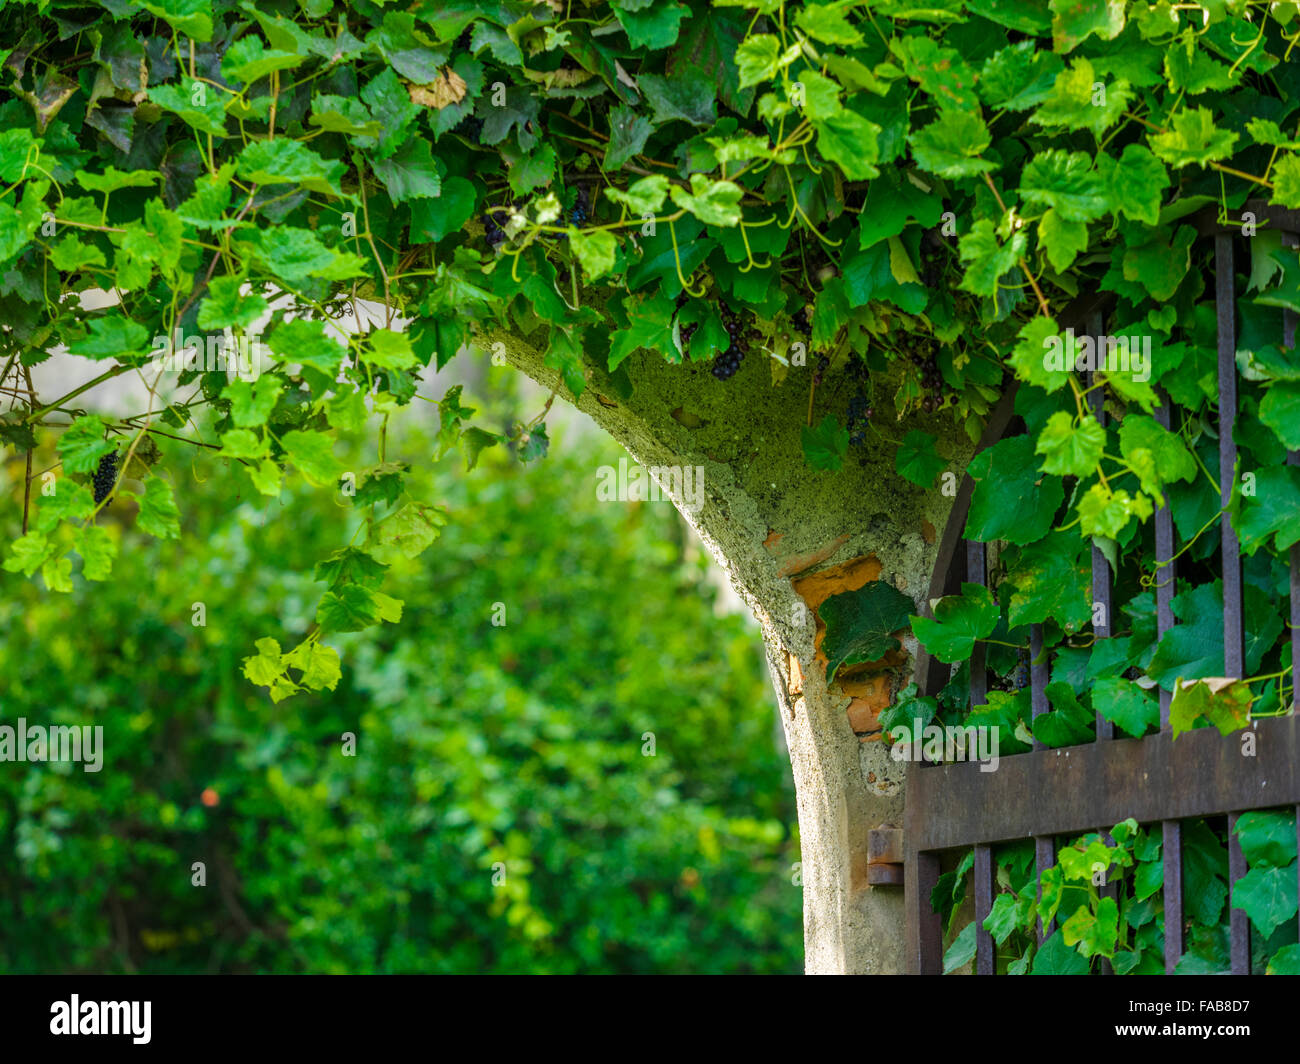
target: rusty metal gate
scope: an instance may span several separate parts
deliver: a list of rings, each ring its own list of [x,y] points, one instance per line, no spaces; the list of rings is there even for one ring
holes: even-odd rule
[[[1031,752],[1002,757],[997,772],[981,772],[979,763],[912,764],[907,775],[903,847],[907,964],[913,973],[934,974],[942,971],[942,927],[930,899],[939,877],[941,851],[974,848],[975,973],[995,973],[995,943],[983,925],[992,908],[995,885],[994,844],[1033,838],[1037,877],[1056,862],[1056,838],[1106,829],[1130,816],[1147,825],[1161,824],[1163,841],[1166,972],[1172,972],[1184,952],[1182,820],[1227,815],[1229,828],[1229,891],[1247,868],[1235,830],[1237,817],[1247,810],[1300,804],[1300,734],[1296,714],[1256,721],[1258,757],[1245,758],[1212,727],[1185,733],[1174,743],[1170,723],[1170,692],[1160,689],[1161,731],[1140,739],[1116,738],[1113,725],[1097,713],[1095,742],[1084,745],[1049,749],[1036,739]],[[1212,213],[1195,219],[1201,236],[1213,238],[1218,343],[1219,435],[1225,676],[1245,677],[1242,563],[1237,537],[1226,510],[1233,489],[1237,448],[1232,434],[1237,411],[1236,321],[1234,255],[1242,238],[1240,224],[1226,226]],[[968,474],[962,481],[939,548],[927,601],[959,592],[961,581],[987,586],[987,544],[962,538],[975,483]],[[1158,638],[1176,624],[1171,607],[1177,580],[1173,518],[1166,501],[1154,514],[1157,564],[1166,575],[1156,585]],[[1110,298],[1104,294],[1076,301],[1060,322],[1092,337],[1102,337]],[[1092,547],[1092,600],[1103,605],[1106,625],[1092,628],[1098,640],[1111,635],[1112,572],[1104,554]],[[1300,246],[1300,214],[1252,201],[1244,206],[1263,224],[1281,230],[1283,247]],[[1246,912],[1233,908],[1229,893],[1231,973],[1250,973],[1250,928]],[[914,674],[920,695],[935,695],[947,682],[950,668],[921,651]],[[993,411],[978,449],[996,444],[1014,421],[1014,383]],[[1049,662],[1030,665],[1032,717],[1048,712]],[[987,673],[982,645],[977,644],[970,662],[970,707],[987,702]],[[1290,548],[1290,621],[1292,637],[1300,624],[1300,544]],[[1295,342],[1295,314],[1285,311],[1282,341],[1288,347]],[[1042,651],[1042,625],[1032,625],[1030,656],[1036,662]],[[1093,414],[1105,425],[1102,389],[1088,392]],[[1169,429],[1173,410],[1164,395],[1155,419]],[[1054,929],[1038,922],[1039,945]],[[1300,452],[1290,452],[1287,464],[1300,465]]]

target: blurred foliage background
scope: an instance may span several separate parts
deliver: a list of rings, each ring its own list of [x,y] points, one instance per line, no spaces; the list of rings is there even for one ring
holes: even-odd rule
[[[0,763],[0,972],[798,972],[803,951],[794,799],[757,631],[738,615],[719,609],[707,561],[669,505],[596,502],[596,467],[624,455],[611,441],[584,433],[580,457],[553,428],[550,458],[527,465],[496,447],[468,474],[456,455],[430,466],[436,420],[411,419],[388,453],[413,461],[425,499],[448,506],[452,521],[429,552],[401,567],[402,622],[338,639],[345,673],[332,695],[294,697],[278,706],[239,674],[261,635],[291,646],[307,632],[320,591],[308,561],[346,543],[360,518],[336,492],[293,483],[277,502],[256,497],[239,467],[200,453],[175,485],[186,531],[180,544],[126,533],[113,579],[58,596],[17,574],[0,573],[0,723],[103,725],[106,763],[98,774],[76,765]],[[6,524],[20,520],[22,456],[5,468]],[[205,862],[207,886],[191,886],[193,862]],[[205,603],[206,627],[191,625],[193,602]],[[504,603],[506,625],[491,625],[493,604]],[[343,756],[345,732],[356,734],[356,756]],[[99,519],[119,537],[113,508]]]

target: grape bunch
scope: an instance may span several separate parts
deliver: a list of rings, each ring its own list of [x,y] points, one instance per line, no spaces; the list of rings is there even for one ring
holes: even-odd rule
[[[504,225],[509,221],[509,211],[504,208],[491,208],[483,214],[484,235],[487,244],[494,249],[503,242],[505,238]]]
[[[946,242],[938,229],[925,230],[920,242],[920,254],[921,264],[920,277],[924,285],[929,288],[938,288],[943,278],[944,259],[946,258]]]
[[[855,354],[850,357],[848,371],[855,384],[855,390],[850,398],[846,418],[846,426],[850,433],[850,445],[866,446],[866,430],[875,413],[869,394],[870,385],[869,374],[866,363],[859,355]]]
[[[810,305],[795,313],[792,317],[792,326],[799,334],[803,336],[806,342],[811,343],[812,331],[813,331],[812,322],[813,311]]]
[[[716,357],[711,372],[717,380],[727,380],[737,372],[744,355],[742,336],[743,329],[738,316],[723,303],[719,308],[719,313],[730,340],[728,348]]]
[[[921,389],[926,393],[920,404],[926,413],[931,413],[941,408],[950,402],[956,403],[956,395],[946,394],[946,385],[937,361],[938,343],[916,336],[905,342],[902,352],[919,371]]]
[[[568,213],[568,223],[577,228],[581,228],[590,220],[590,200],[586,188],[580,187],[577,192],[573,206]]]
[[[119,461],[119,455],[117,450],[102,456],[93,475],[93,484],[94,502],[96,507],[110,495],[117,481]]]

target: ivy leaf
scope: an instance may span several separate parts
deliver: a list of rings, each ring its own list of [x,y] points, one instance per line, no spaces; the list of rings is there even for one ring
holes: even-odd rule
[[[989,542],[1000,538],[1023,546],[1047,535],[1064,495],[1060,478],[1039,471],[1035,457],[1035,442],[1031,436],[1023,435],[1003,440],[976,455],[971,461],[968,472],[976,484],[965,526],[965,538]]]
[[[1089,962],[1076,950],[1066,944],[1063,926],[1059,928],[1043,942],[1035,955],[1032,969],[1033,975],[1086,975],[1089,971]]]
[[[182,121],[199,132],[219,138],[226,137],[225,124],[226,111],[223,105],[224,93],[200,81],[183,77],[178,84],[161,85],[147,90],[149,99],[160,107],[177,115]]]
[[[399,558],[413,559],[427,549],[440,534],[441,527],[448,522],[444,511],[437,507],[411,501],[372,529],[366,549],[376,560],[384,564],[391,564]]]
[[[1058,682],[1047,685],[1046,693],[1053,710],[1033,718],[1031,728],[1034,738],[1051,748],[1070,746],[1092,741],[1094,717],[1077,699],[1068,683]]]
[[[930,653],[944,662],[951,663],[969,659],[976,642],[990,636],[998,622],[999,610],[989,590],[981,585],[962,583],[961,594],[943,597],[933,606],[934,619],[914,615],[909,618],[914,634]]]
[[[1109,957],[1113,956],[1118,933],[1119,912],[1116,900],[1109,896],[1103,896],[1098,903],[1095,915],[1086,904],[1079,907],[1075,914],[1061,925],[1063,940],[1066,946],[1077,946],[1081,957],[1088,958],[1099,955]]]
[[[989,147],[991,136],[980,114],[971,111],[950,109],[941,112],[937,120],[909,135],[908,139],[918,166],[940,177],[952,179],[971,177],[996,168],[993,163],[978,157]]]
[[[264,185],[297,184],[311,191],[336,196],[342,195],[339,183],[345,171],[344,164],[337,160],[325,160],[310,148],[292,138],[277,137],[273,139],[254,141],[244,148],[237,160],[237,173],[248,182]]]
[[[1192,730],[1196,720],[1203,718],[1218,728],[1224,736],[1248,726],[1250,709],[1255,697],[1247,683],[1238,679],[1222,677],[1206,677],[1193,680],[1182,680],[1175,685],[1170,708],[1170,720],[1175,740],[1182,733]],[[1153,659],[1152,669],[1158,667]],[[1222,665],[1222,651],[1218,661]]]
[[[106,527],[95,525],[87,525],[77,529],[74,538],[74,547],[83,559],[82,574],[87,580],[102,581],[111,577],[113,561],[118,552],[118,544]]]
[[[384,183],[394,203],[401,203],[418,197],[438,197],[441,183],[428,140],[413,138],[405,143],[391,158],[374,161],[372,165],[376,174]]]
[[[1097,166],[1112,212],[1124,214],[1127,218],[1153,226],[1158,225],[1161,199],[1170,182],[1164,166],[1144,145],[1131,144],[1126,146],[1118,161],[1103,153],[1097,158]]]
[[[292,69],[302,64],[307,58],[292,51],[268,49],[260,39],[254,36],[247,36],[232,44],[226,51],[221,62],[222,73],[226,79],[248,85],[276,71]]]
[[[816,611],[827,627],[821,649],[827,660],[827,683],[831,681],[841,666],[877,661],[902,644],[890,634],[907,627],[909,615],[916,606],[911,599],[885,581],[871,581],[859,589],[829,596]]]
[[[1008,892],[1000,892],[995,898],[989,914],[986,918],[983,926],[992,936],[996,944],[1000,946],[1019,925],[1016,895]]]
[[[3,566],[7,572],[20,572],[29,577],[47,561],[55,548],[49,541],[45,533],[41,531],[33,531],[12,541],[10,545],[10,556],[5,559]]]
[[[140,500],[137,524],[142,531],[161,539],[180,539],[180,516],[170,484],[161,477],[156,475],[148,478],[145,484],[145,494]]]
[[[1250,868],[1261,866],[1265,867],[1284,868],[1292,864],[1297,858],[1297,840],[1295,814],[1293,810],[1268,810],[1243,813],[1237,820],[1235,831]]]
[[[1047,210],[1039,222],[1038,230],[1039,244],[1046,254],[1053,268],[1062,273],[1070,267],[1079,254],[1086,250],[1088,245],[1087,225],[1083,222],[1065,220],[1055,208]]]
[[[1088,222],[1106,213],[1107,203],[1101,178],[1092,168],[1091,159],[1084,153],[1053,149],[1035,154],[1023,168],[1019,192],[1028,203],[1041,204],[1055,209],[1064,221]]]
[[[373,592],[358,584],[345,584],[323,595],[318,606],[315,619],[324,632],[346,632],[362,630],[380,622],[379,604]]]
[[[318,486],[335,485],[343,471],[343,465],[334,457],[333,450],[335,440],[327,434],[312,430],[294,430],[284,434],[281,442],[288,457],[310,483]]]
[[[1153,512],[1151,500],[1145,495],[1130,496],[1124,489],[1112,490],[1098,483],[1091,486],[1076,506],[1081,520],[1081,530],[1084,535],[1116,540],[1134,515],[1145,521]]]
[[[1257,472],[1253,496],[1234,495],[1233,525],[1239,535],[1242,551],[1251,556],[1272,537],[1274,550],[1282,554],[1300,540],[1300,522],[1296,519],[1300,511],[1300,467],[1286,465],[1264,468]]]
[[[657,212],[663,205],[668,195],[670,184],[666,176],[660,175],[654,175],[640,179],[631,185],[626,191],[606,186],[605,195],[612,200],[626,206],[631,213],[638,216]]]
[[[1020,379],[1051,393],[1066,385],[1071,377],[1072,360],[1066,358],[1064,344],[1055,320],[1040,315],[1033,318],[1020,328],[1017,341],[1009,357],[1010,364]],[[1057,360],[1053,363],[1047,356],[1055,349]]]
[[[1107,438],[1106,430],[1093,416],[1088,415],[1076,426],[1074,416],[1067,412],[1057,411],[1051,415],[1038,437],[1034,452],[1045,456],[1041,468],[1046,472],[1062,476],[1087,477],[1095,471],[1103,454]]]
[[[1023,231],[1016,231],[1006,244],[999,243],[992,220],[985,218],[976,221],[969,231],[960,238],[959,253],[962,262],[968,265],[959,287],[976,295],[992,298],[997,295],[1000,279],[1015,267],[1026,249],[1027,239]]]
[[[1232,908],[1245,911],[1262,936],[1267,939],[1280,925],[1296,917],[1298,896],[1296,868],[1294,864],[1284,868],[1253,868],[1234,884],[1232,892]]]
[[[96,469],[101,458],[117,449],[116,444],[104,438],[106,430],[105,422],[97,415],[84,415],[74,420],[61,436],[57,445],[64,471],[68,473],[88,473]]]
[[[862,36],[854,26],[849,23],[843,4],[809,4],[799,9],[794,16],[795,25],[810,37],[825,44],[853,46],[862,43]]]
[[[834,415],[827,414],[816,427],[802,426],[801,431],[801,443],[805,461],[810,468],[822,471],[838,471],[842,466],[848,450],[850,432],[840,426]]]
[[[878,142],[881,127],[847,108],[827,119],[810,123],[818,135],[817,149],[824,158],[838,165],[849,180],[870,180],[880,175],[875,164],[880,158]]]
[[[88,323],[89,335],[83,339],[69,345],[69,351],[74,354],[96,360],[134,355],[142,352],[149,338],[149,331],[139,323],[126,318],[121,312],[111,312],[101,317],[90,319]]]
[[[943,970],[945,975],[958,970],[971,962],[976,952],[976,924],[973,920],[958,934],[943,956]]]
[[[1194,110],[1186,109],[1173,116],[1170,131],[1151,136],[1150,142],[1157,156],[1175,168],[1181,168],[1188,165],[1201,165],[1222,159],[1230,155],[1239,135],[1235,132],[1220,129],[1215,125],[1213,113],[1207,108],[1199,107]]]
[[[616,370],[623,361],[635,351],[643,348],[660,352],[671,363],[680,362],[682,355],[679,337],[673,323],[674,306],[671,299],[659,291],[647,296],[630,298],[625,305],[629,324],[611,334],[608,367],[610,372]]]
[[[743,89],[774,79],[781,70],[788,66],[801,54],[800,44],[793,44],[783,52],[778,38],[772,34],[758,34],[748,38],[737,48],[735,59],[740,78],[739,85]]]
[[[270,415],[283,388],[282,382],[274,376],[262,375],[253,382],[237,379],[228,384],[223,394],[231,403],[231,418],[235,425],[246,428],[265,424]]]
[[[641,4],[635,0],[614,0],[614,14],[626,32],[631,48],[665,49],[675,43],[680,31],[680,23],[690,12],[687,7],[673,0],[655,0],[652,5]]]
[[[1092,690],[1092,703],[1105,719],[1115,724],[1127,734],[1135,738],[1141,738],[1150,729],[1158,727],[1160,722],[1160,707],[1158,702],[1147,695],[1143,689],[1131,681],[1118,677],[1106,677],[1095,681]]]
[[[283,658],[283,664],[302,671],[301,684],[310,690],[334,690],[341,678],[341,670],[338,652],[334,648],[321,644],[314,640],[307,640],[300,644],[296,648]]]
[[[1080,3],[1076,0],[1051,0],[1049,7],[1053,14],[1052,25],[1053,47],[1057,52],[1068,53],[1093,34],[1104,40],[1113,40],[1123,30],[1125,23],[1125,0],[1102,0],[1096,3]]]
[[[1300,381],[1275,381],[1270,384],[1259,406],[1259,419],[1273,431],[1279,440],[1290,450],[1300,449]]]
[[[621,104],[611,109],[609,116],[610,137],[604,160],[604,168],[606,172],[620,169],[636,155],[641,153],[654,127],[650,121],[630,107]]]
[[[366,337],[362,360],[378,368],[390,370],[400,370],[407,369],[417,364],[419,359],[413,349],[408,335],[388,329],[374,329]]]
[[[699,127],[712,127],[716,120],[716,91],[711,78],[692,68],[667,77],[644,73],[638,79],[638,84],[652,110],[655,124],[662,124],[673,121],[683,121]]]
[[[929,489],[933,487],[935,477],[946,467],[948,463],[935,452],[936,437],[920,430],[910,430],[904,438],[895,455],[895,470],[904,478],[922,488]]]
[[[177,33],[205,43],[211,40],[213,28],[211,0],[142,0],[139,6],[167,22]]]
[[[1289,209],[1300,208],[1300,154],[1289,152],[1278,159],[1271,172],[1274,185],[1273,198],[1283,206]]]
[[[346,349],[327,334],[324,323],[320,321],[298,318],[278,325],[267,342],[272,352],[286,361],[312,367],[333,378],[338,372],[342,364]]]
[[[669,190],[673,202],[706,224],[721,226],[733,226],[739,223],[741,216],[739,205],[744,191],[733,182],[723,180],[711,181],[702,174],[695,173],[690,176],[691,188],[690,193],[675,184]]]
[[[1138,474],[1140,487],[1154,498],[1158,504],[1163,505],[1162,486],[1177,481],[1193,481],[1197,474],[1196,462],[1179,437],[1167,430],[1152,418],[1137,414],[1129,414],[1124,418],[1119,430],[1121,453]]]
[[[604,230],[585,232],[570,227],[568,231],[571,247],[581,266],[588,281],[593,281],[612,270],[616,260],[617,242],[612,233]]]
[[[1092,617],[1091,594],[1091,556],[1084,557],[1086,541],[1073,532],[1052,532],[1043,538],[1009,552],[1006,580],[1014,589],[1008,604],[1008,621],[1011,627],[1054,620],[1068,632],[1081,630]]]
[[[268,304],[264,297],[255,291],[244,294],[241,289],[248,283],[245,278],[234,276],[225,276],[212,279],[208,293],[200,306],[197,321],[200,328],[207,330],[220,330],[230,327],[249,328],[268,308]]]

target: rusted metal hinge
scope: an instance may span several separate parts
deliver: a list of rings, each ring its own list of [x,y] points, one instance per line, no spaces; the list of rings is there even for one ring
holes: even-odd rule
[[[903,834],[901,829],[887,826],[868,830],[868,849],[867,882],[873,886],[901,886],[904,882]]]

